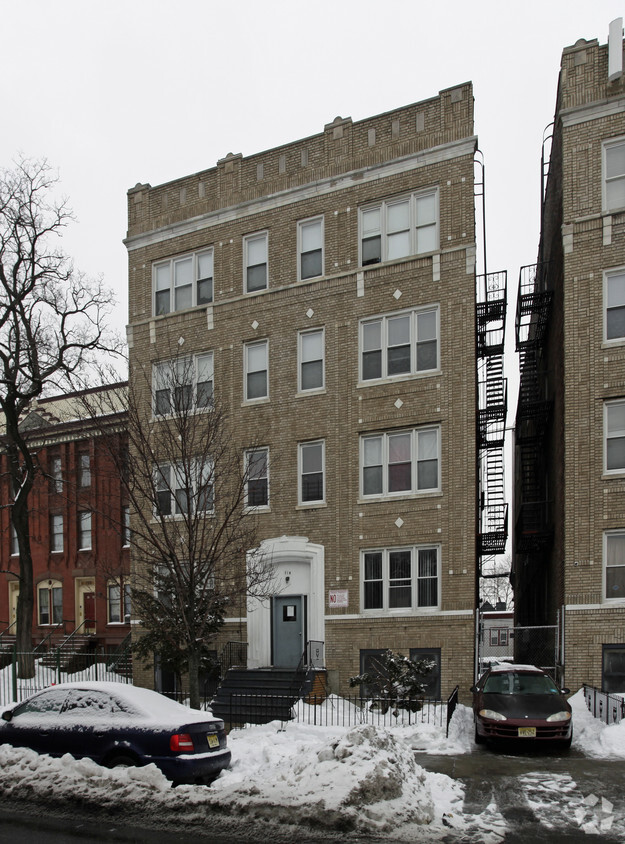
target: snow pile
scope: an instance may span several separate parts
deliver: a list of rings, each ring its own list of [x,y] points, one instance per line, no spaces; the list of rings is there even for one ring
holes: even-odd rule
[[[625,758],[625,720],[618,724],[607,725],[594,717],[588,710],[584,696],[583,690],[580,690],[569,699],[573,713],[573,745],[588,756],[598,758]]]

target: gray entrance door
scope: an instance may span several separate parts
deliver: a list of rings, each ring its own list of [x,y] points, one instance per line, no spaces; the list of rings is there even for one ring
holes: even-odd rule
[[[285,667],[294,668],[298,666],[305,646],[305,604],[303,596],[277,596],[273,598],[272,617],[273,665],[277,667]]]

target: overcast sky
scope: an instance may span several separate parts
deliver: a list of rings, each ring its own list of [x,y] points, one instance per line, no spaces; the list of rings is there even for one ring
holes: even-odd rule
[[[284,0],[234,0],[230,3],[193,0],[0,0],[2,42],[0,166],[9,168],[16,156],[46,157],[55,168],[78,221],[65,237],[65,249],[89,275],[101,274],[118,295],[118,327],[124,328],[127,316],[126,200],[126,191],[140,181],[155,185],[211,167],[229,152],[250,155],[318,132],[338,115],[358,120],[436,95],[439,90],[472,79],[475,98],[475,129],[486,163],[488,270],[508,269],[510,286],[515,288],[520,265],[535,262],[538,238],[540,153],[544,129],[552,120],[561,52],[580,38],[606,40],[610,21],[625,14],[625,0],[492,0],[425,2],[418,0],[321,0],[307,4]]]

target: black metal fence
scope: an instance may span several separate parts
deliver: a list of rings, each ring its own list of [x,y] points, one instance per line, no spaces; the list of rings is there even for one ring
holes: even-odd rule
[[[611,695],[585,683],[583,689],[587,707],[593,716],[598,719],[607,724],[617,724],[625,719],[625,699],[615,695]]]

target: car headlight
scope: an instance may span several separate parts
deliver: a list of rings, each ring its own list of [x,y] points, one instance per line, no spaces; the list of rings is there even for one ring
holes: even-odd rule
[[[550,722],[559,721],[568,721],[571,717],[571,713],[567,711],[560,711],[560,712],[553,714],[546,718],[546,721]]]
[[[483,709],[479,711],[479,716],[493,720],[500,721],[507,720],[505,716],[495,711],[488,709]]]

